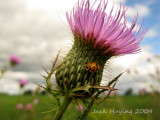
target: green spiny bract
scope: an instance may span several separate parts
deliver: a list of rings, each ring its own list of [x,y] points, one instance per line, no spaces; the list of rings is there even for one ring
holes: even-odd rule
[[[96,85],[100,85],[102,79],[103,69],[106,62],[109,58],[110,57],[106,55],[102,55],[103,49],[102,51],[100,50],[98,51],[94,49],[94,47],[93,43],[90,42],[88,45],[85,45],[85,43],[83,39],[80,36],[76,35],[75,34],[75,39],[74,44],[69,52],[64,59],[63,58],[62,64],[57,70],[55,76],[56,74],[56,81],[58,85],[58,88],[60,88],[62,92],[63,91],[69,91],[75,88],[77,88],[81,86],[85,86],[88,85],[92,86]],[[94,72],[90,72],[86,69],[86,65],[91,62],[95,62],[98,64],[99,64],[100,69],[98,71]],[[88,96],[89,94],[85,92],[87,91],[81,90],[75,93],[79,95],[84,95]],[[91,89],[88,91],[92,93],[90,94],[94,94],[95,90],[94,89]]]

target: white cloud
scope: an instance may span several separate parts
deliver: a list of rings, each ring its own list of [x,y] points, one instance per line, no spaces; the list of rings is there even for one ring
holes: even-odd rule
[[[155,37],[159,34],[158,33],[156,29],[151,29],[146,33],[145,37],[150,38]]]
[[[70,10],[76,2],[75,0],[68,0],[70,1],[62,0],[21,0],[15,0],[14,2],[10,0],[6,0],[4,1],[0,1],[0,26],[1,24],[0,30],[1,34],[0,39],[0,46],[1,44],[0,50],[1,54],[0,59],[0,68],[3,64],[7,64],[7,60],[10,54],[14,53],[20,55],[23,63],[10,71],[8,71],[2,80],[0,80],[0,92],[17,93],[18,91],[18,85],[17,80],[20,78],[25,78],[35,82],[41,82],[44,80],[39,74],[42,70],[39,63],[43,64],[48,70],[50,67],[50,58],[54,58],[51,56],[54,56],[53,52],[57,52],[62,44],[70,40],[72,40],[72,36],[70,32],[69,27],[60,20],[59,16],[65,17],[66,10]],[[119,73],[128,67],[132,65],[133,66],[139,62],[147,54],[152,55],[149,51],[145,54],[141,54],[143,57],[128,56],[129,57],[123,56],[125,57],[119,59],[117,64],[115,64],[116,68],[114,69],[115,75]],[[120,6],[118,4],[120,0],[115,1],[116,6]],[[148,13],[143,11],[142,15],[147,15]],[[111,8],[112,5],[109,4],[108,8]],[[139,11],[143,9],[137,7]],[[147,10],[143,7],[142,7],[145,11]],[[142,70],[146,70],[144,67]],[[123,85],[125,88],[125,83]],[[31,85],[34,87],[36,86]]]
[[[160,86],[160,82],[155,78],[153,78],[149,75],[152,74],[153,76],[157,76],[156,71],[155,65],[156,66],[160,68],[159,59],[158,57],[154,55],[151,51],[151,47],[150,46],[146,46],[142,48],[142,52],[138,54],[132,55],[128,55],[117,58],[112,61],[112,69],[113,77],[114,77],[120,73],[129,68],[130,74],[125,73],[120,77],[119,81],[115,87],[121,90],[126,90],[129,88],[133,88],[133,90],[136,94],[140,88],[145,88],[149,91],[151,91],[151,85],[155,87],[155,89],[156,89],[160,90],[158,87],[156,87],[158,83]],[[152,59],[151,60],[151,62],[147,62],[148,58]]]
[[[137,4],[133,6],[134,7],[129,6],[126,14],[128,15],[126,16],[132,17],[137,15],[137,11],[138,13],[138,15],[142,17],[148,16],[150,14],[150,10],[148,6],[144,5]]]

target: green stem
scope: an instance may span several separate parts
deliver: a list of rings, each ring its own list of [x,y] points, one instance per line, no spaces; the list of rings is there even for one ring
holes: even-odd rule
[[[65,96],[64,99],[59,108],[57,111],[56,116],[55,114],[54,120],[60,120],[62,117],[68,106],[72,100],[73,99],[67,96]]]
[[[87,108],[82,115],[77,118],[77,120],[85,120],[89,113],[94,103],[95,99],[92,99],[92,100]]]
[[[97,92],[97,94],[94,96],[94,99],[93,98],[89,105],[88,105],[87,109],[84,112],[82,115],[77,118],[77,120],[85,120],[88,114],[88,115],[94,103],[96,98],[97,99],[100,94],[105,91],[107,91],[105,89],[98,92]],[[112,85],[114,83],[114,85],[113,85],[113,89],[115,86],[119,77],[120,77],[123,73],[119,74],[116,78],[113,79],[113,80],[109,82],[107,86],[109,86]],[[109,94],[107,95],[108,96],[103,99],[103,101],[106,100],[109,97],[109,95],[111,93],[111,91],[109,91]],[[114,82],[115,82],[115,83]],[[101,102],[100,102],[101,103]]]

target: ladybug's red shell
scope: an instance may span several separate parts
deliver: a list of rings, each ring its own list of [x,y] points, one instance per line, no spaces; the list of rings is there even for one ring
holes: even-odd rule
[[[91,62],[87,64],[87,71],[91,72],[95,72],[99,70],[99,64],[95,63],[97,62],[92,62],[91,64]]]

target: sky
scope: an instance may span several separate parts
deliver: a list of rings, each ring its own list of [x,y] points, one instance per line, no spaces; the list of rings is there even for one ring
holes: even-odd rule
[[[9,0],[0,0],[0,68],[2,68],[8,64],[8,59],[11,54],[15,54],[19,55],[22,61],[21,65],[18,66],[7,71],[7,72],[0,81],[0,92],[6,92],[10,94],[15,94],[19,93],[18,79],[23,78],[28,79],[30,82],[28,86],[24,89],[34,89],[37,87],[33,82],[43,84],[44,80],[39,73],[44,74],[44,72],[40,65],[41,63],[48,70],[50,69],[51,63],[60,48],[65,50],[71,48],[71,42],[73,39],[71,32],[66,20],[65,15],[66,11],[70,11],[77,1],[75,0]],[[125,90],[131,87],[135,88],[135,92],[139,89],[147,86],[148,90],[150,89],[150,85],[153,84],[152,78],[148,75],[155,72],[154,66],[159,66],[158,60],[160,59],[157,57],[160,53],[160,35],[160,21],[160,7],[159,9],[160,1],[158,0],[110,0],[109,4],[107,9],[111,9],[113,1],[114,1],[116,7],[119,7],[120,1],[128,7],[127,13],[128,21],[128,25],[130,24],[134,16],[138,13],[138,24],[140,25],[144,19],[143,29],[147,29],[147,32],[142,42],[141,41],[142,48],[142,52],[136,55],[131,55],[125,56],[118,58],[113,59],[112,66],[112,74],[110,79],[128,68],[129,68],[132,74],[130,75],[124,74],[119,83],[117,87]],[[146,61],[147,58],[151,58],[153,59],[151,63],[147,64]],[[141,81],[139,82],[140,79],[145,79],[145,82]],[[134,72],[134,71],[138,71],[138,75]],[[134,80],[138,78],[138,82]]]
[[[160,41],[159,43],[160,38],[159,33],[160,35],[160,21],[159,23],[160,19],[160,15],[159,10],[160,12],[159,4],[160,6],[160,1],[158,0],[126,0],[125,3],[125,5],[129,6],[129,10],[128,8],[129,13],[128,16],[131,17],[136,14],[137,10],[139,14],[139,16],[143,19],[144,17],[144,27],[148,29],[148,33],[147,34],[142,42],[142,45],[148,45],[152,46],[152,52],[159,54],[160,54],[160,48],[159,50],[160,45]]]

